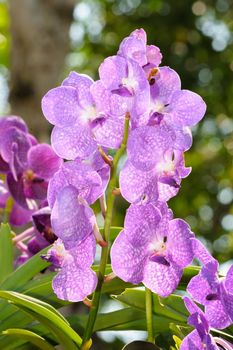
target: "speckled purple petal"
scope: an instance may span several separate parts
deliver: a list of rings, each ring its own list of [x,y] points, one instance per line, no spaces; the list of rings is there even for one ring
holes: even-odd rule
[[[204,315],[203,311],[194,303],[194,301],[189,298],[190,297],[184,296],[183,299],[184,303],[186,308],[190,314],[198,313],[202,313],[200,314]]]
[[[146,44],[147,40],[147,35],[144,29],[142,28],[138,29],[136,29],[129,35],[135,37],[141,40]]]
[[[210,295],[218,293],[218,287],[219,281],[218,283],[216,272],[217,274],[217,268],[218,266],[216,261],[212,261],[203,266],[202,269],[199,274],[193,277],[190,281],[187,287],[187,290],[190,295],[198,302],[206,306],[209,302],[207,296]]]
[[[225,285],[229,286],[229,277],[228,275],[225,279],[220,282],[220,289],[221,301],[225,311],[227,314],[230,320],[230,324],[232,324],[233,322],[233,295],[230,290],[231,287],[227,289]],[[228,282],[227,284],[225,283]]]
[[[50,179],[55,173],[59,169],[63,162],[62,159],[57,156],[49,145],[45,144],[41,144],[31,147],[28,153],[28,168],[32,170],[37,176],[42,178],[46,180]]]
[[[97,148],[96,141],[94,141],[93,137],[90,130],[84,127],[78,126],[68,127],[64,128],[54,127],[51,136],[51,140],[52,146],[57,154],[57,155],[61,157],[69,160],[73,160],[78,157],[85,158],[92,154]]]
[[[156,229],[161,219],[161,215],[159,211],[153,204],[149,203],[150,204],[140,205],[132,204],[128,209],[126,213],[124,224],[125,234],[130,242],[136,247],[144,247],[144,251],[147,249],[147,245],[152,239],[155,235]]]
[[[61,271],[55,277],[52,282],[52,286],[54,291],[59,299],[66,300],[73,302],[77,302],[83,300],[95,290],[97,283],[97,277],[95,273],[91,269],[87,268],[83,268],[74,262],[73,262],[63,267]]]
[[[78,98],[79,104],[80,106],[84,107],[88,105],[92,105],[93,101],[92,97],[90,93],[90,89],[91,85],[95,82],[87,75],[83,74],[79,74],[73,71],[72,71],[67,78],[63,81],[62,86],[69,86],[73,87],[77,90],[78,94]]]
[[[91,208],[89,207],[78,198],[78,193],[77,189],[72,186],[66,186],[58,193],[51,215],[51,221],[52,227],[56,236],[62,239],[64,243],[67,248],[71,248],[75,244],[80,242],[92,232],[93,227],[95,219],[94,214]]]
[[[197,239],[193,239],[192,242],[194,254],[195,258],[196,258],[204,265],[211,261],[215,260],[214,259],[205,246]]]
[[[77,189],[79,195],[86,200],[89,204],[93,204],[103,193],[102,182],[100,176],[97,171],[93,170],[92,166],[88,164],[82,163],[78,160],[73,161],[65,162],[58,172],[54,176],[49,183],[48,194],[47,196],[49,204],[51,208],[53,207],[56,199],[61,190],[66,186],[71,185]]]
[[[142,126],[147,124],[149,119],[149,115],[150,109],[149,110],[150,100],[150,89],[148,81],[145,81],[145,83],[143,87],[138,91],[133,105],[131,111],[130,109],[131,123],[132,123],[134,128],[137,127]]]
[[[120,84],[122,83],[122,79],[128,76],[127,62],[125,58],[118,56],[112,56],[107,58],[106,58],[100,66],[99,69],[99,74],[100,78],[104,85],[104,86],[110,90],[118,89]]]
[[[80,107],[78,101],[78,93],[76,89],[70,86],[61,86],[51,90],[43,97],[42,102],[42,110],[44,115],[49,122],[60,127],[72,126],[77,122],[78,116],[80,112]]]
[[[122,55],[124,57],[129,58],[135,61],[141,66],[145,65],[147,63],[146,50],[146,46],[145,42],[141,38],[141,36],[131,35],[130,36],[125,38],[121,43],[119,48],[118,55]]]
[[[184,338],[180,347],[180,350],[207,350],[206,347],[206,346],[201,340],[201,339],[196,330],[194,330]],[[217,346],[215,349],[218,350]]]
[[[159,66],[162,60],[162,55],[159,48],[157,46],[151,45],[147,45],[146,48],[146,54],[148,63],[152,64],[157,67],[158,66]]]
[[[93,264],[95,256],[96,250],[96,241],[93,233],[92,231],[90,235],[89,235],[77,245],[73,248],[70,249],[69,252],[73,257],[75,262],[79,265],[84,268],[89,267]]]
[[[212,300],[212,301],[208,303],[205,307],[205,314],[211,328],[212,327],[218,329],[223,329],[231,325],[232,321],[229,316],[226,309],[223,304],[221,300]]]
[[[197,94],[188,90],[182,90],[177,92],[173,95],[172,100],[167,110],[167,112],[171,113],[173,123],[177,125],[184,126],[191,126],[197,124],[203,117],[205,113],[206,109],[206,105],[202,98]]]
[[[158,188],[159,200],[162,201],[167,201],[176,195],[179,191],[179,184],[176,180],[176,186],[172,186],[168,184],[160,182],[158,182]]]
[[[155,104],[156,106],[156,102],[162,103],[164,106],[170,104],[173,96],[175,92],[180,91],[181,87],[181,82],[179,76],[174,70],[169,67],[165,66],[166,67],[161,67],[159,68],[159,72],[155,74],[154,78],[155,80],[154,84],[151,85],[151,94],[152,100]]]
[[[143,171],[148,171],[152,169],[155,165],[155,164],[161,160],[161,158],[167,149],[171,146],[172,142],[171,136],[173,135],[171,130],[166,128],[162,128],[159,126],[144,126],[133,130],[129,136],[127,146],[127,151],[129,159],[135,167],[140,169]]]
[[[173,124],[170,124],[173,128],[175,132],[176,138],[173,146],[175,149],[183,151],[187,151],[192,145],[192,135],[191,131],[188,127],[178,128]]]
[[[166,297],[170,295],[177,287],[181,278],[182,274],[182,270],[179,266],[174,263],[170,263],[169,265],[156,262],[148,260],[145,266],[144,273],[143,282],[147,288],[149,288],[152,292],[156,293],[162,297]]]
[[[131,282],[132,283],[137,284],[141,282],[143,278],[143,271],[146,257],[146,253],[142,246],[136,247],[132,244],[130,242],[126,236],[124,230],[119,233],[119,234],[113,244],[111,250],[111,259],[112,269],[115,274],[123,280],[127,282]]]
[[[188,224],[184,220],[178,219],[174,219],[169,222],[169,232],[167,244],[167,250],[172,258],[172,260],[182,268],[186,267],[188,265],[193,261],[194,255],[192,247],[192,243],[191,239],[193,235]]]
[[[90,162],[91,167],[100,175],[102,182],[102,186],[103,192],[105,191],[110,178],[110,166],[107,164],[105,162],[99,152],[100,151],[96,151],[94,154],[93,153],[89,159],[90,160],[84,160],[84,164],[85,162],[89,163]],[[106,152],[107,154],[107,150],[106,149],[102,149]]]
[[[103,112],[107,114],[109,114],[111,111],[111,96],[110,91],[106,89],[106,88],[101,80],[97,80],[99,81],[94,82],[90,88],[90,91],[94,101],[94,103],[98,111],[99,112]]]
[[[120,173],[119,180],[121,193],[124,198],[130,203],[141,202],[156,202],[158,198],[158,191],[157,178],[153,172],[153,171],[144,172],[139,169],[135,168],[130,161],[127,161],[124,166]]]
[[[124,130],[124,118],[112,119],[114,118],[107,118],[104,122],[99,125],[98,125],[93,129],[93,133],[98,144],[104,147],[110,148],[114,149],[119,148],[123,138]]]
[[[225,287],[228,293],[229,293],[233,294],[233,265],[231,265],[227,273],[225,281]]]

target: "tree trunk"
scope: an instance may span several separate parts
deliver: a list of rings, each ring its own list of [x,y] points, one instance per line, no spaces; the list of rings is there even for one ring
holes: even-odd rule
[[[10,0],[11,33],[12,37],[11,56],[10,97],[11,110],[12,114],[20,115],[27,123],[31,132],[35,134],[40,140],[48,138],[49,125],[43,116],[41,109],[41,100],[44,94],[50,89],[58,85],[61,79],[64,68],[65,57],[69,49],[69,29],[72,22],[75,0]]]

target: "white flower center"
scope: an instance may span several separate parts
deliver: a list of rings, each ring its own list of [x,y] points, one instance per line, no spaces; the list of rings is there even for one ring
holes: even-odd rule
[[[163,113],[164,111],[164,107],[165,107],[163,103],[162,102],[157,100],[158,101],[151,100],[150,105],[151,112],[153,113],[157,112],[158,113]]]
[[[97,115],[97,111],[95,106],[94,105],[90,105],[92,106],[89,106],[83,110],[80,116],[80,119],[83,124],[87,124],[87,123],[96,119]]]
[[[153,253],[157,255],[159,255],[165,251],[166,249],[166,245],[163,239],[159,240],[157,240],[150,243],[149,248],[149,250]]]
[[[123,78],[122,81],[122,85],[131,90],[131,88],[134,92],[135,91],[138,85],[137,80],[133,77],[126,77],[128,78]]]
[[[174,171],[175,169],[175,165],[173,161],[171,160],[164,160],[160,162],[156,165],[156,171],[160,173],[170,173]]]
[[[64,263],[64,262],[71,258],[71,256],[67,250],[65,249],[64,245],[60,239],[58,239],[58,240],[54,242],[53,247],[47,252],[50,253],[51,251],[51,255],[55,257],[59,262],[59,263],[61,267]]]

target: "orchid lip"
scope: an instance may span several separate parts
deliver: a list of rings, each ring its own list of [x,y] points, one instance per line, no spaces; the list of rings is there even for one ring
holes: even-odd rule
[[[215,300],[219,300],[219,296],[217,294],[213,293],[214,294],[209,294],[206,296],[206,300],[210,301]]]
[[[170,264],[168,260],[163,256],[157,253],[155,253],[151,255],[149,259],[149,260],[157,263],[162,265],[169,266],[170,266]]]

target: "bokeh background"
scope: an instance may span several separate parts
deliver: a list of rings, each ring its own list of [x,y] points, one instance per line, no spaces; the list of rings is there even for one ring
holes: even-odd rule
[[[43,117],[40,107],[40,99],[49,89],[58,85],[71,70],[88,74],[94,78],[98,78],[98,66],[105,57],[116,53],[121,40],[136,28],[145,28],[149,43],[159,46],[163,54],[163,65],[168,65],[177,71],[182,80],[183,88],[192,90],[200,94],[206,102],[208,107],[204,120],[193,130],[194,138],[193,148],[186,154],[186,164],[193,167],[191,175],[182,181],[182,187],[178,196],[169,202],[176,216],[187,220],[196,234],[205,242],[225,268],[233,256],[233,168],[232,164],[233,148],[233,0],[211,0],[207,1],[181,0],[164,1],[160,0],[65,0],[14,0],[6,1],[0,0],[0,115],[12,113],[23,116],[33,133],[42,140],[49,140],[50,127]],[[127,204],[118,197],[116,211],[114,217],[114,224],[121,225]]]

